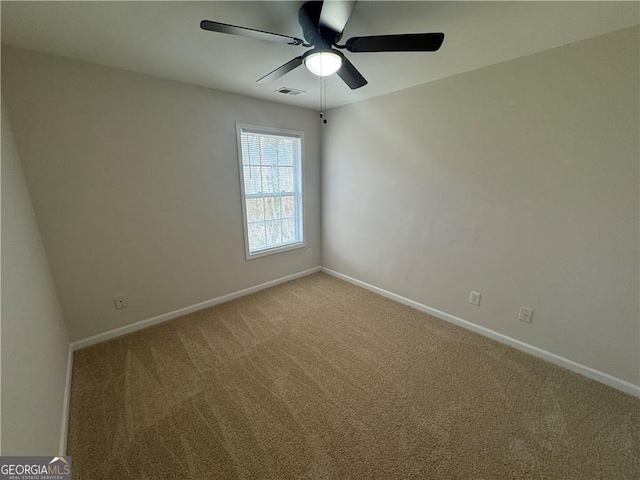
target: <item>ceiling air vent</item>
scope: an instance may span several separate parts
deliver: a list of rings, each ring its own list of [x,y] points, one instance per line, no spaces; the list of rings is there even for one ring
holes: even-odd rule
[[[282,87],[274,92],[282,94],[286,95],[295,96],[296,96],[300,94],[305,93],[305,91],[295,89],[287,87]]]

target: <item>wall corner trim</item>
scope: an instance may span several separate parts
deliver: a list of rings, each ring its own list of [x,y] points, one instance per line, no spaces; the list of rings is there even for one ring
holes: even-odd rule
[[[68,350],[67,366],[63,402],[61,432],[59,444],[59,456],[66,456],[69,413],[73,363],[73,350],[72,345],[70,342]]]
[[[618,378],[547,351],[463,319],[438,310],[364,282],[333,270],[322,267],[323,272],[405,305],[489,338],[545,360],[549,362],[636,397],[640,398],[640,386]]]
[[[263,283],[202,302],[154,317],[140,321],[80,340],[75,341],[71,343],[71,350],[74,351],[128,334],[145,328],[154,325],[166,322],[175,318],[239,298],[279,284],[283,283],[315,273],[321,270],[320,266],[312,268]]]

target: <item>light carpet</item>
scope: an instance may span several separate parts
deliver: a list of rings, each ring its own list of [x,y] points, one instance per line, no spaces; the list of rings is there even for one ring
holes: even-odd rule
[[[531,356],[329,276],[318,273],[75,352],[67,452],[72,456],[75,480],[145,479],[505,479],[638,480],[640,476],[640,400]]]

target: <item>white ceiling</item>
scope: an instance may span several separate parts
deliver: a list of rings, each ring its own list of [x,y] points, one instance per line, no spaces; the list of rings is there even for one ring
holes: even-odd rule
[[[320,101],[320,80],[302,67],[269,84],[256,84],[255,80],[303,52],[305,48],[204,31],[199,28],[199,21],[207,19],[303,38],[296,19],[300,1],[222,2],[154,2],[150,1],[104,2],[93,1],[75,2],[3,2],[1,6],[1,41],[9,45],[246,95],[318,110]],[[628,27],[640,23],[640,2],[501,2],[361,1],[356,4],[341,43],[352,36],[441,31],[445,33],[445,42],[437,53],[345,53],[370,83],[352,92],[335,74],[327,79],[327,104],[329,108],[355,102]],[[308,92],[294,97],[273,92],[284,86]]]

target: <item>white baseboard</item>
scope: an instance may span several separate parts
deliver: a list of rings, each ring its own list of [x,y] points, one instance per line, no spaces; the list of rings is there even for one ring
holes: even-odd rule
[[[63,405],[61,429],[61,435],[59,443],[59,456],[66,456],[68,426],[69,410],[69,406],[71,390],[71,386],[73,362],[73,353],[72,344],[69,344],[68,352],[67,367],[65,382],[65,388],[63,400]]]
[[[321,271],[321,267],[314,267],[314,268],[306,270],[257,285],[193,305],[160,315],[155,317],[140,321],[83,339],[71,343],[71,347],[73,351],[112,339],[130,333],[137,331],[150,326],[165,322],[178,317],[254,293],[267,288]]]
[[[60,443],[61,455],[66,449],[66,431],[72,367],[72,352],[76,350],[108,340],[200,310],[238,298],[276,285],[320,271],[361,287],[402,304],[406,305],[440,319],[457,325],[547,361],[634,396],[640,398],[640,386],[576,362],[492,330],[409,299],[324,267],[316,267],[304,271],[241,290],[132,324],[77,341],[70,343],[69,362],[67,373],[64,409],[63,413],[64,419]]]
[[[335,277],[361,287],[385,297],[423,312],[445,321],[452,323],[502,343],[506,344],[526,353],[530,354],[614,388],[636,397],[640,397],[640,386],[634,384],[547,351],[484,327],[475,324],[460,318],[438,310],[401,296],[324,267],[322,267],[322,271]]]

